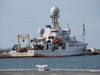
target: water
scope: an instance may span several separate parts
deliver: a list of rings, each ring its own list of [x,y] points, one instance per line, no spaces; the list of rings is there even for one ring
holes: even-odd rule
[[[48,65],[48,69],[100,69],[100,55],[96,55],[94,56],[79,56],[65,57],[61,57],[47,58],[14,58],[0,59],[0,69],[37,69],[35,65],[40,64],[40,65],[47,64]]]

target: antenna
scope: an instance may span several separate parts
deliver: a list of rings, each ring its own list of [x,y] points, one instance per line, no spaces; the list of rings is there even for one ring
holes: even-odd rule
[[[82,36],[84,44],[85,44],[85,24],[83,24],[83,36]]]
[[[68,28],[69,33],[70,35],[71,31],[68,23]]]
[[[67,24],[67,25],[69,29],[69,24]]]

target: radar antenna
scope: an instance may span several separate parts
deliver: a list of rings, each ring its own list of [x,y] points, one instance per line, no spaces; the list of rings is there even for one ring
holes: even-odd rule
[[[58,16],[59,12],[59,8],[54,6],[54,7],[51,8],[51,16],[50,17],[52,18],[52,22],[54,26],[54,29],[61,29],[61,28],[58,21],[59,15]]]

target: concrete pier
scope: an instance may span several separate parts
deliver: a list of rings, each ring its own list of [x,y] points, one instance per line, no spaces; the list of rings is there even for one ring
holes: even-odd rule
[[[52,70],[54,69],[50,70],[41,71],[30,69],[3,69],[5,70],[0,70],[0,75],[100,75],[100,70],[87,70],[77,69],[79,70],[75,69],[60,69]]]

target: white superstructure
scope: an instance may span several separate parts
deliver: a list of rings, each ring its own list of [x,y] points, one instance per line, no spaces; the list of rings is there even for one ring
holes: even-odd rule
[[[59,15],[60,10],[59,9],[58,7],[52,7],[51,10],[51,15],[50,17],[52,18],[53,28],[51,25],[47,25],[45,30],[42,28],[39,29],[38,32],[40,35],[40,37],[39,38],[35,38],[31,40],[31,50],[28,50],[26,53],[24,52],[18,53],[20,52],[10,52],[11,56],[17,56],[22,54],[20,53],[22,53],[24,57],[25,55],[23,54],[26,54],[27,57],[27,55],[30,56],[63,56],[76,55],[80,55],[84,53],[87,45],[87,43],[83,42],[77,40],[76,37],[71,37],[70,34],[70,28],[66,28],[66,29],[61,28],[58,21]]]

